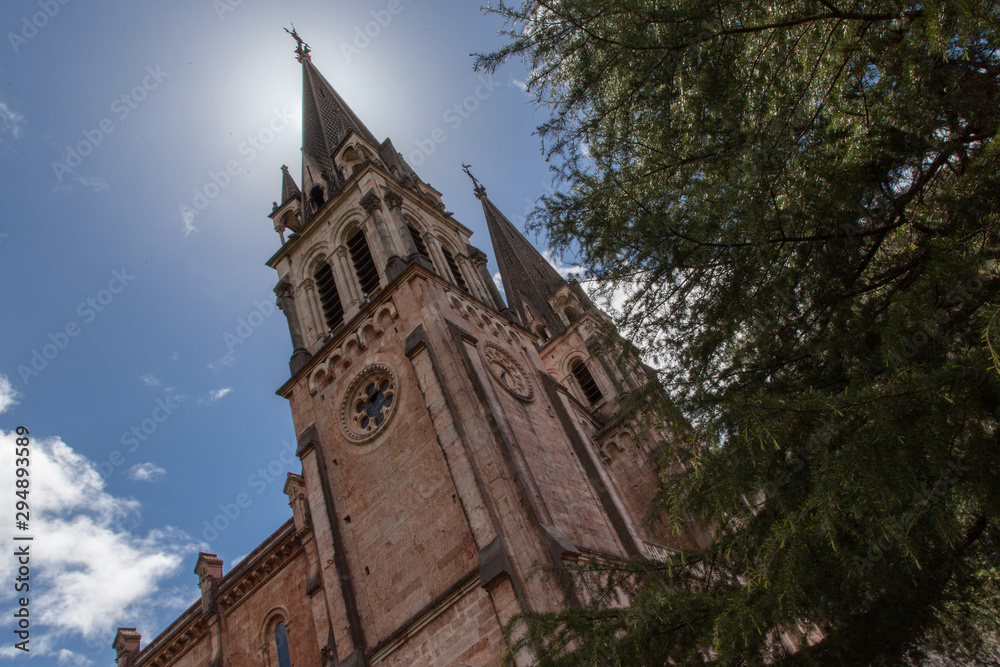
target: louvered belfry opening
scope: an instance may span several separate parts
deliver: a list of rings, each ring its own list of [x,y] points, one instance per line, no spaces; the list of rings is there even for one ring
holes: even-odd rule
[[[413,240],[418,253],[425,258],[430,261],[430,255],[421,233],[414,225],[408,223],[407,226]]]
[[[602,399],[603,395],[585,364],[582,360],[576,360],[571,365],[571,371],[584,393],[590,404],[594,405]]]
[[[329,330],[335,329],[343,323],[344,312],[339,294],[330,265],[324,261],[319,269],[315,272],[314,277],[327,326]]]
[[[366,239],[363,230],[359,230],[348,239],[347,243],[358,279],[363,292],[366,297],[379,287],[379,276]]]
[[[457,286],[464,291],[468,292],[468,287],[464,278],[459,269],[456,261],[453,255],[448,248],[442,245],[442,251],[449,267],[456,281]]]

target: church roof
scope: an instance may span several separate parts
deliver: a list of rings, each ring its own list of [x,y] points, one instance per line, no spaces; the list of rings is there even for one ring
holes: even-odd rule
[[[303,150],[333,179],[334,167],[331,155],[353,131],[377,148],[379,143],[374,136],[312,63],[307,51],[299,57],[303,67]]]
[[[282,185],[281,204],[282,206],[292,199],[297,197],[301,199],[301,191],[295,182],[286,165],[282,165]]]
[[[533,319],[542,321],[554,336],[564,328],[547,301],[566,282],[549,263],[489,199],[484,188],[477,181],[475,191],[482,204],[495,255],[501,276],[508,305],[522,319],[522,324],[527,325]]]

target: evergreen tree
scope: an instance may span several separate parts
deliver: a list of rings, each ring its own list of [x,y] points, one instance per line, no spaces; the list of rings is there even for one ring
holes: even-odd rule
[[[656,511],[712,528],[717,539],[703,551],[677,554],[670,563],[601,563],[581,578],[600,578],[588,606],[556,615],[527,614],[518,645],[533,648],[541,664],[897,664],[935,653],[961,661],[974,653],[995,651],[1000,605],[1000,443],[998,439],[1000,380],[992,351],[998,349],[1000,189],[1000,3],[996,0],[663,0],[529,0],[519,7],[494,6],[509,21],[506,46],[476,61],[489,71],[511,56],[522,56],[531,70],[527,88],[552,116],[538,131],[561,184],[558,193],[544,198],[534,218],[558,248],[577,252],[607,288],[629,289],[621,330],[666,365],[658,380],[698,435],[667,457],[693,452],[683,472],[665,469]],[[628,593],[632,605],[622,608],[615,593]]]

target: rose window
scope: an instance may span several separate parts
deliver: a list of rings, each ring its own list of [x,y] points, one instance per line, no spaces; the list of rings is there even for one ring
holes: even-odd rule
[[[396,389],[394,377],[389,369],[382,365],[375,365],[366,369],[353,380],[346,393],[341,416],[343,429],[348,438],[356,442],[367,440],[381,430],[392,416],[396,402]]]
[[[495,343],[489,342],[484,342],[481,347],[482,353],[487,363],[487,367],[495,379],[508,391],[522,400],[530,400],[533,395],[533,389],[525,369],[512,355]]]

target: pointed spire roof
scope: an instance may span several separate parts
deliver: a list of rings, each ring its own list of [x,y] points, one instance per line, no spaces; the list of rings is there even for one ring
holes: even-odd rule
[[[343,142],[352,131],[356,132],[373,146],[377,148],[380,144],[374,136],[312,63],[309,46],[298,36],[293,27],[292,31],[286,30],[297,41],[296,57],[303,67],[303,149],[331,178],[335,177],[331,155]]]
[[[524,236],[500,211],[487,196],[485,188],[473,177],[467,165],[462,165],[474,184],[474,192],[481,201],[509,307],[521,318],[522,324],[527,325],[531,319],[542,320],[554,336],[564,328],[547,301],[566,282]]]
[[[301,191],[295,182],[286,165],[281,165],[282,175],[282,185],[281,204],[282,206],[292,199],[297,197],[301,199]]]

